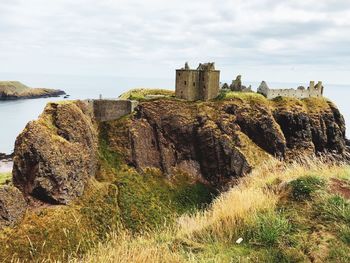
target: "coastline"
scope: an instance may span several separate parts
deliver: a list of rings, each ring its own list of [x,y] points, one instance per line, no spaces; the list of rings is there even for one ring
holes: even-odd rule
[[[48,93],[42,94],[38,94],[20,95],[0,95],[0,101],[10,101],[19,100],[30,99],[47,98],[54,97],[58,97],[66,95],[66,92],[61,90],[53,90]]]
[[[0,153],[0,173],[7,173],[12,172],[13,164],[13,153],[9,155],[2,153]]]

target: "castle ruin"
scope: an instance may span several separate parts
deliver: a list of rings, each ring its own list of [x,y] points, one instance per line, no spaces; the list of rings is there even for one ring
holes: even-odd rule
[[[263,95],[268,99],[273,99],[277,97],[290,97],[294,98],[301,99],[312,97],[316,97],[318,98],[323,96],[324,87],[323,86],[321,81],[320,80],[316,86],[314,81],[310,81],[310,86],[306,89],[305,87],[301,86],[296,89],[270,89],[264,80],[259,87],[257,91],[259,93]]]
[[[198,68],[194,70],[189,67],[188,63],[186,63],[184,68],[176,70],[176,98],[183,99],[191,101],[201,100],[205,101],[216,98],[218,96],[220,87],[220,71],[215,69],[215,64],[211,63],[199,64]]]
[[[88,104],[93,114],[94,118],[95,119],[102,122],[116,120],[126,115],[131,114],[134,110],[138,103],[137,101],[128,100],[110,99],[103,99],[101,98],[97,100],[88,100],[86,101]]]

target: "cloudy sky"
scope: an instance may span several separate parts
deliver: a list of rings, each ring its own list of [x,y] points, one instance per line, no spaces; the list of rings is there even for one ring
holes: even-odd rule
[[[298,82],[321,79],[329,83],[350,84],[350,0],[219,0],[170,0],[4,0],[0,0],[0,73],[35,73],[93,75],[107,75],[128,77],[173,78],[175,67],[180,67],[187,60],[194,66],[199,62],[215,61],[225,79],[231,79],[238,74],[242,74],[247,80],[256,81],[264,79],[269,81]]]

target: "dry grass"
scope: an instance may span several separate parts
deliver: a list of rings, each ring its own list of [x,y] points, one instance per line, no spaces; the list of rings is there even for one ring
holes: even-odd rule
[[[178,254],[170,250],[167,243],[161,243],[154,239],[155,238],[150,236],[138,237],[134,237],[126,232],[116,234],[111,234],[110,241],[108,244],[99,244],[97,248],[89,253],[82,261],[88,263],[102,262],[107,263],[123,263],[127,262],[140,263],[144,263],[148,262],[157,263],[169,262],[170,263],[185,262],[183,258]],[[82,262],[81,260],[76,259],[69,261],[72,263]]]
[[[234,244],[244,231],[255,223],[260,214],[268,215],[275,212],[278,202],[281,197],[281,192],[268,186],[275,185],[279,186],[303,176],[313,174],[326,180],[334,177],[349,178],[349,166],[329,164],[326,159],[305,158],[302,162],[287,164],[274,160],[270,160],[261,165],[248,176],[244,178],[232,189],[218,197],[206,211],[199,211],[194,214],[181,216],[177,221],[176,225],[161,233],[150,233],[137,237],[133,237],[127,233],[112,235],[110,241],[106,244],[101,244],[82,259],[71,262],[145,262],[207,262],[208,258],[204,257],[199,260],[201,253],[193,255],[193,249],[201,249],[212,244]],[[210,262],[227,262],[221,260],[225,255],[220,256],[213,254]],[[251,250],[251,254],[258,251]],[[269,252],[265,252],[268,258]],[[238,252],[240,247],[236,247]],[[189,246],[190,250],[185,248]]]

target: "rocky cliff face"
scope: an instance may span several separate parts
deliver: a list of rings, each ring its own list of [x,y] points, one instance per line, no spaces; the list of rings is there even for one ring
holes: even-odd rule
[[[20,189],[28,199],[34,198],[43,202],[54,204],[65,204],[73,199],[82,195],[86,184],[87,180],[95,175],[98,159],[96,154],[97,150],[97,135],[87,105],[81,102],[75,103],[51,103],[46,107],[44,112],[37,121],[30,122],[16,140],[13,174],[13,184]]]
[[[217,186],[221,186],[234,178],[240,177],[248,172],[262,161],[272,156],[288,159],[305,154],[317,154],[327,152],[331,152],[339,156],[346,156],[345,122],[342,116],[333,104],[322,99],[309,99],[304,101],[289,99],[278,99],[274,101],[268,101],[255,95],[248,99],[233,99],[229,101],[222,101],[202,103],[190,103],[171,100],[163,100],[141,103],[137,109],[134,117],[124,123],[125,128],[122,133],[118,124],[112,122],[102,124],[102,128],[106,134],[106,138],[111,148],[123,154],[127,163],[140,169],[147,167],[157,167],[167,174],[171,174],[178,170],[185,171]]]
[[[87,180],[95,175],[98,164],[98,131],[101,140],[109,149],[122,157],[125,163],[140,170],[150,167],[157,168],[166,174],[171,175],[181,172],[186,173],[199,180],[220,187],[245,174],[265,160],[274,157],[289,159],[306,154],[314,154],[330,152],[342,157],[347,154],[344,119],[333,104],[322,99],[295,100],[291,99],[280,99],[269,101],[259,95],[254,94],[244,98],[235,98],[223,101],[192,103],[174,100],[160,100],[144,102],[138,106],[134,115],[115,121],[99,123],[99,130],[94,126],[91,114],[87,106],[82,102],[58,104],[52,103],[48,105],[38,121],[30,122],[16,141],[13,179],[14,183],[24,194],[27,199],[33,198],[51,204],[65,204],[82,195]]]

